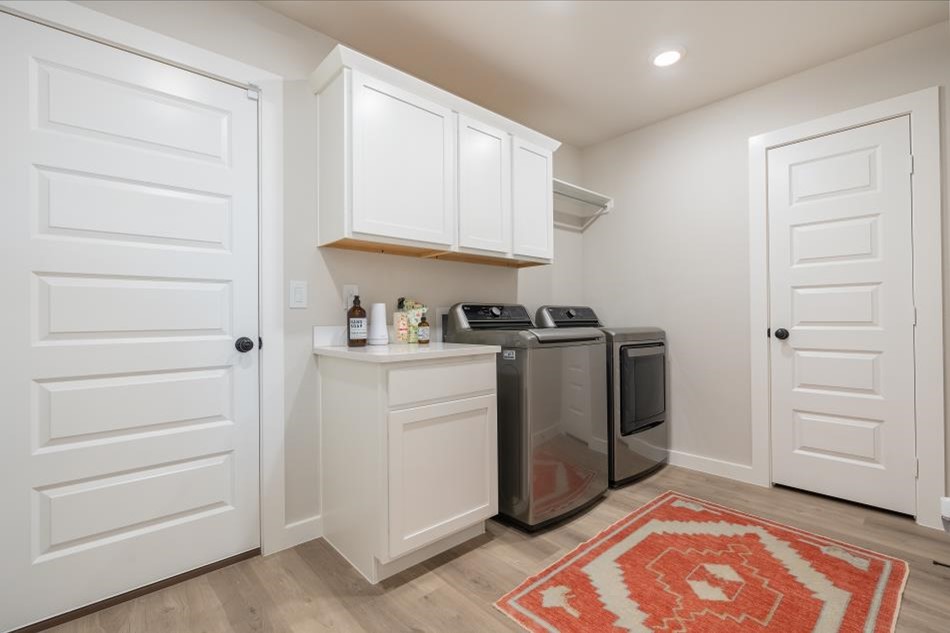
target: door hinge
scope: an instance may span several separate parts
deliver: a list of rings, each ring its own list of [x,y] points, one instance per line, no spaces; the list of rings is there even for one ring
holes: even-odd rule
[[[255,101],[259,100],[260,94],[260,88],[252,84],[249,84],[247,90],[247,98],[251,100],[255,100]]]
[[[912,153],[908,158],[908,166],[909,174],[914,174],[914,156]]]
[[[913,309],[913,324],[916,328],[916,326],[918,322],[918,312],[916,306]]]
[[[915,458],[915,478],[919,478],[919,458]]]
[[[262,350],[263,346],[263,342],[262,337],[259,336],[258,339],[258,350]]]
[[[771,329],[769,328],[767,328],[767,337],[770,338],[771,338]]]

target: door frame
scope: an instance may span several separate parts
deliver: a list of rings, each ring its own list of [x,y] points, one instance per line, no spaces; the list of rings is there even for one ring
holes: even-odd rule
[[[767,152],[771,149],[902,116],[909,115],[913,158],[912,199],[914,290],[917,319],[915,331],[915,396],[918,473],[916,488],[917,524],[943,530],[940,509],[941,498],[946,494],[943,311],[939,86],[922,90],[749,138],[750,305],[752,462],[753,481],[764,486],[771,486],[771,371],[769,338],[765,335],[769,326],[769,254],[768,249]]]
[[[265,343],[259,351],[260,383],[260,473],[260,536],[262,553],[266,555],[321,536],[321,524],[318,516],[288,524],[285,515],[284,364],[283,307],[284,298],[283,241],[283,78],[278,75],[174,39],[64,0],[33,2],[21,0],[0,0],[0,11],[106,45],[236,86],[258,87],[258,213],[259,335]]]

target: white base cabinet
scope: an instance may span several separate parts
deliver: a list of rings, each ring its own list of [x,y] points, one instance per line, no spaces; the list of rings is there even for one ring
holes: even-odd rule
[[[483,532],[485,520],[497,513],[497,433],[495,348],[486,346],[469,356],[388,362],[372,355],[355,353],[352,359],[341,353],[320,356],[321,412],[322,515],[325,539],[373,584]]]

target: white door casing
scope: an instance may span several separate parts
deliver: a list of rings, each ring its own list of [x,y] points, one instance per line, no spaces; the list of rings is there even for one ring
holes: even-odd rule
[[[459,164],[458,168],[459,206],[459,246],[507,254],[511,252],[511,138],[509,134],[481,123],[464,115],[459,115]]]
[[[0,187],[6,195],[5,227],[0,236],[0,279],[7,303],[0,316],[6,338],[7,361],[0,372],[5,427],[0,457],[10,475],[0,478],[0,496],[7,511],[0,516],[0,630],[20,626],[259,546],[258,352],[237,353],[233,341],[241,335],[257,340],[257,107],[241,89],[7,15],[0,15],[0,74],[8,95],[0,106],[0,127],[5,145],[19,150],[0,152]]]
[[[455,169],[456,117],[450,109],[354,70],[352,74],[353,129],[352,168],[352,232],[451,246],[455,240]]]
[[[909,116],[897,118],[768,150],[768,180],[771,359],[772,481],[910,514],[915,514],[914,305]],[[782,341],[774,333],[784,327],[791,335]]]

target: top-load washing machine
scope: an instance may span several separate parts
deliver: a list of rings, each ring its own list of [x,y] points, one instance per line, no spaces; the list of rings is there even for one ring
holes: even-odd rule
[[[545,328],[572,329],[600,328],[604,332],[606,341],[606,367],[608,390],[605,396],[608,404],[609,472],[610,486],[618,487],[652,473],[667,463],[669,452],[669,424],[667,419],[666,358],[665,331],[652,327],[604,327],[593,310],[585,306],[541,306],[536,315],[537,326]]]
[[[578,512],[599,500],[608,488],[607,422],[605,362],[605,335],[598,329],[584,328],[568,330],[536,329],[526,309],[519,305],[462,303],[452,307],[448,316],[445,338],[447,342],[499,345],[502,349],[497,358],[499,512],[502,517],[525,529],[532,530],[544,527]]]

